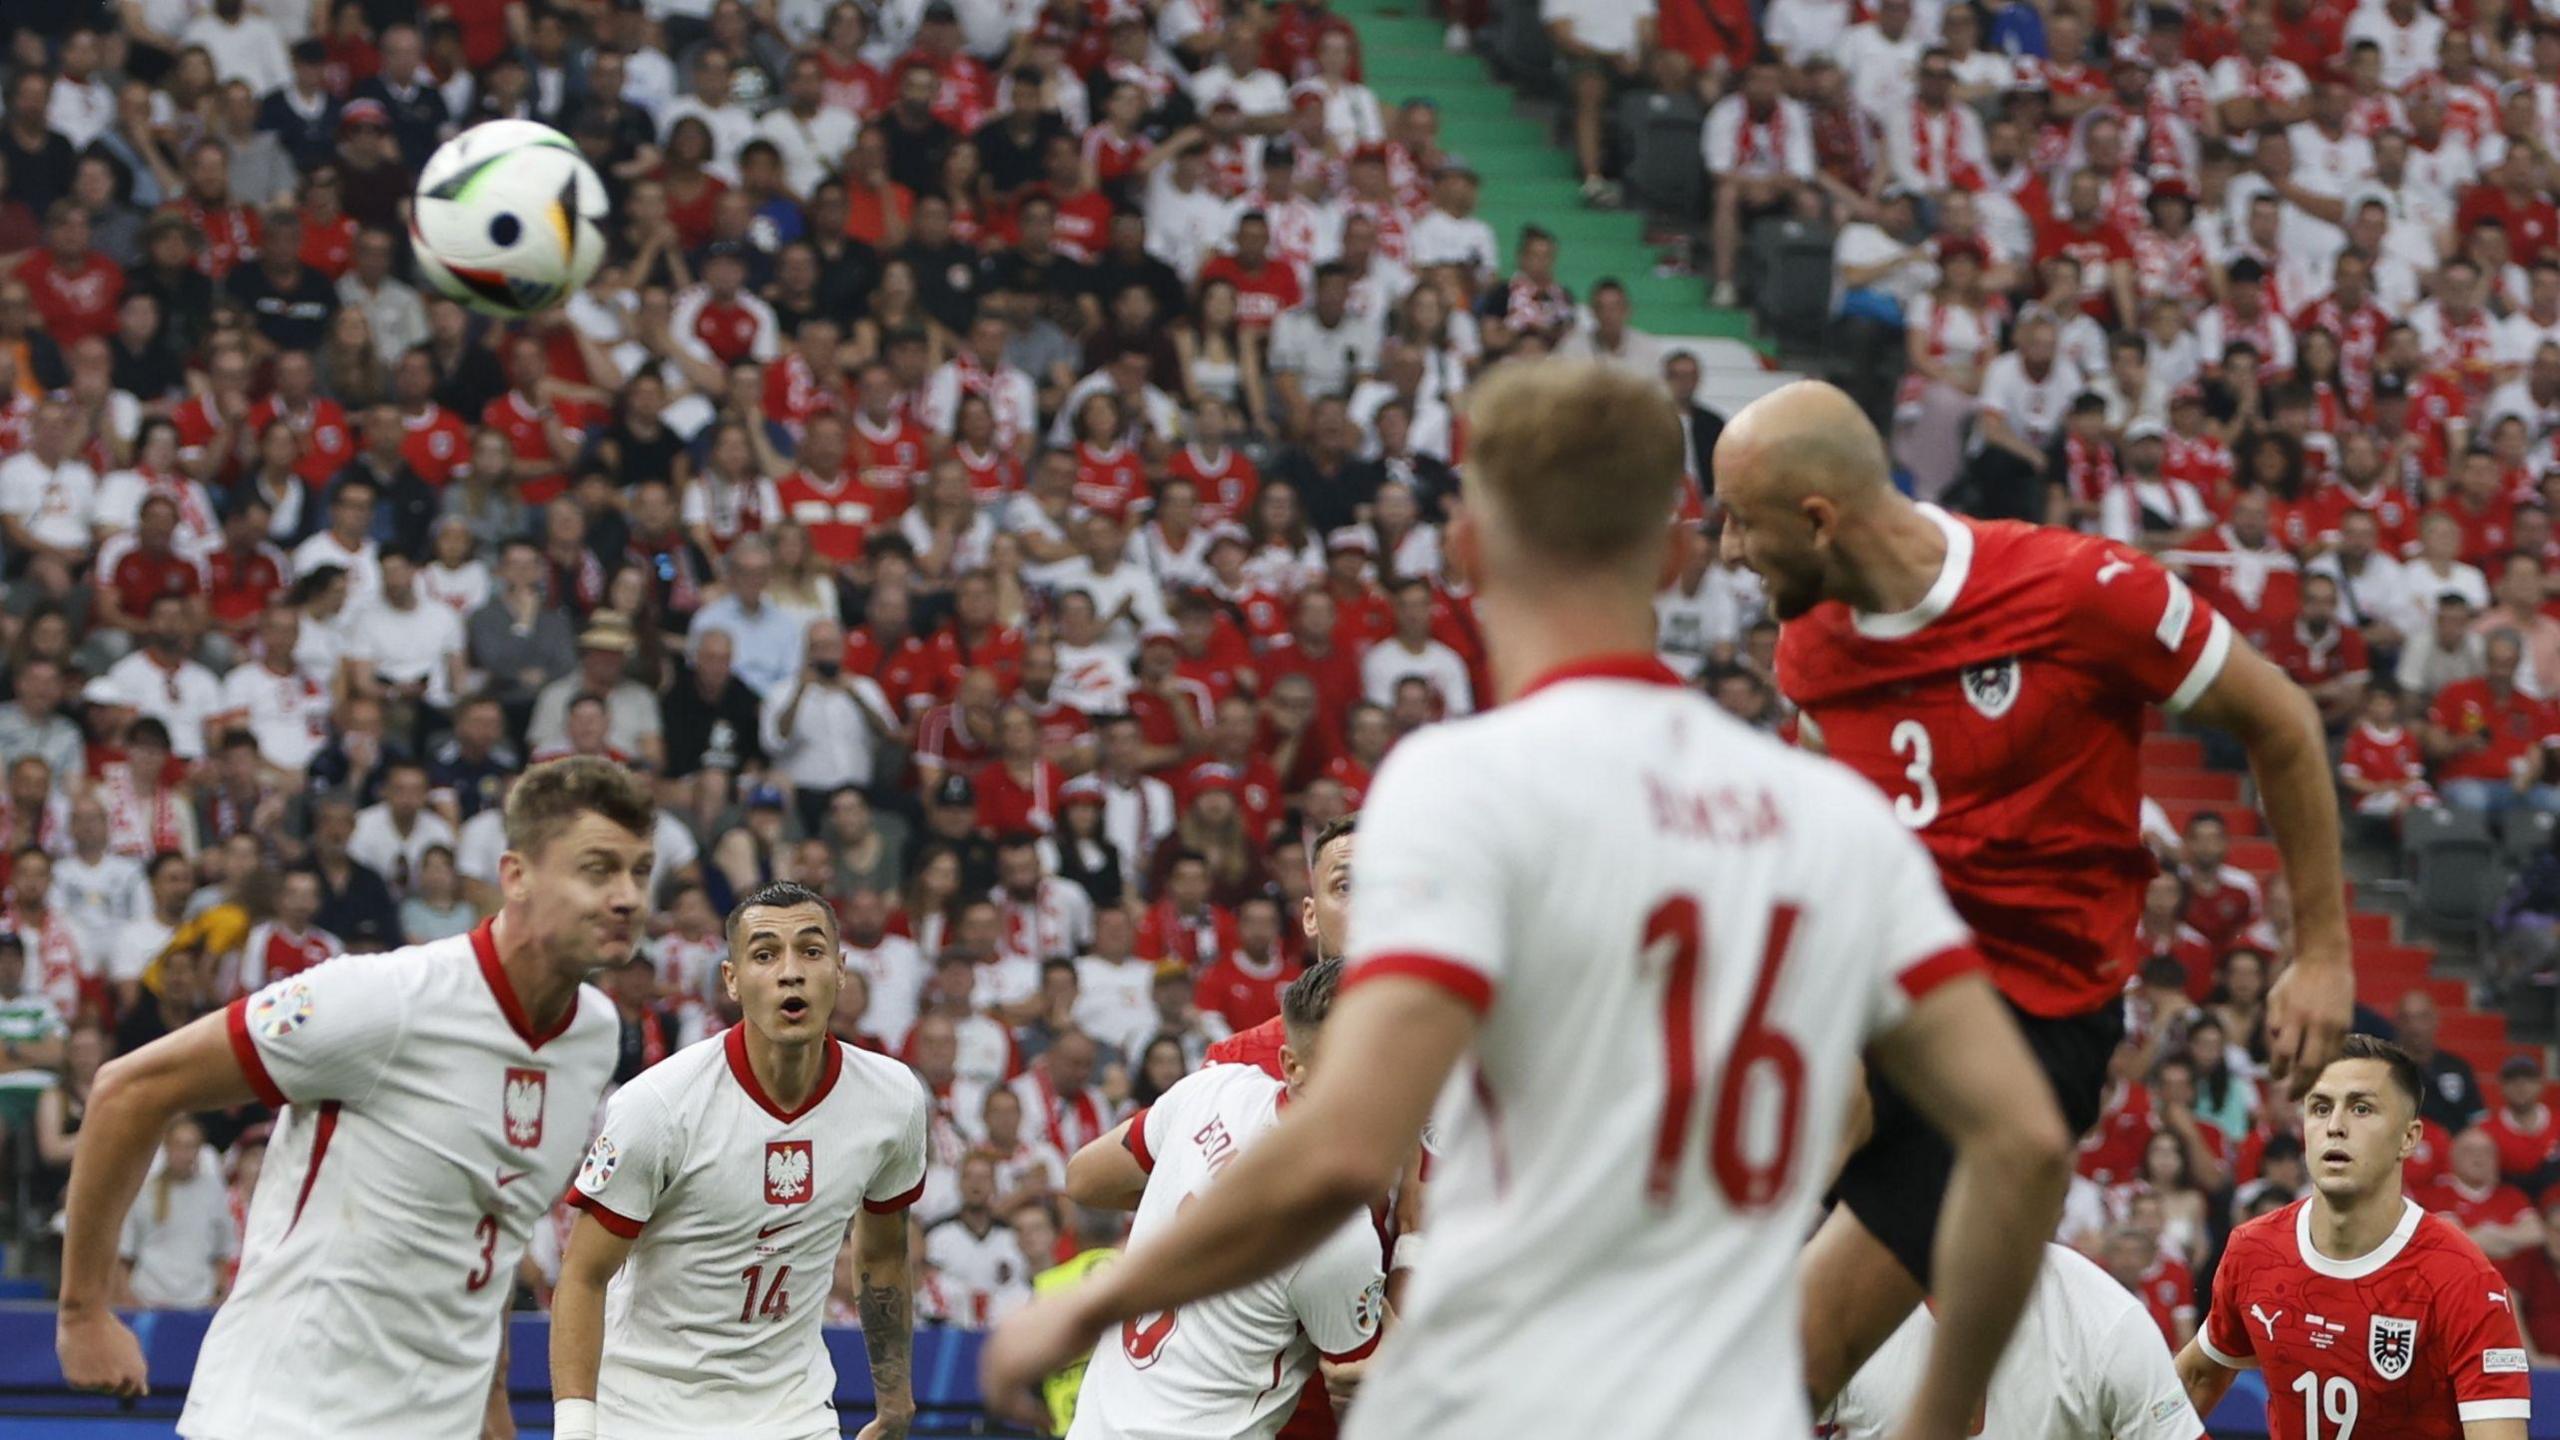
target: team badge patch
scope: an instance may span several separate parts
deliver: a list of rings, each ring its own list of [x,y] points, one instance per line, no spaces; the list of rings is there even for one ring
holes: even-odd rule
[[[1964,668],[1960,673],[1960,685],[1969,704],[1985,718],[1998,719],[2013,707],[2021,688],[2019,660],[2013,656],[1984,664]]]
[[[807,1203],[813,1191],[813,1144],[807,1140],[767,1142],[764,1166],[765,1199],[769,1205],[794,1206]]]
[[[2377,1375],[2387,1381],[2396,1381],[2408,1373],[2414,1358],[2418,1322],[2413,1319],[2401,1319],[2376,1315],[2372,1317],[2368,1346],[2368,1359]]]
[[[251,1003],[248,1016],[249,1025],[260,1035],[269,1040],[280,1040],[302,1027],[313,1016],[314,998],[307,984],[297,980],[278,989],[274,988],[261,992]]]
[[[547,1072],[539,1069],[510,1067],[505,1071],[502,1094],[502,1114],[506,1139],[511,1147],[521,1150],[538,1148],[542,1141],[547,1094]]]
[[[609,1135],[597,1135],[581,1166],[576,1184],[579,1190],[592,1195],[598,1193],[609,1184],[618,1168],[620,1159],[618,1148]]]

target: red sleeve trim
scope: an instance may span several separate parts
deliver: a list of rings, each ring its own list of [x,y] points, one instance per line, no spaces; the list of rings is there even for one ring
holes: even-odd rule
[[[281,1109],[291,1103],[275,1083],[248,1029],[247,1014],[248,998],[244,997],[226,1006],[226,1028],[232,1052],[255,1096],[270,1108]]]
[[[1416,979],[1446,991],[1481,1016],[1489,1011],[1494,998],[1494,983],[1480,970],[1445,956],[1419,952],[1385,952],[1368,957],[1355,964],[1340,982],[1342,992],[1391,975]]]
[[[568,1197],[570,1203],[590,1215],[609,1232],[625,1240],[637,1239],[646,1223],[620,1214],[585,1192],[573,1188]]]
[[[1979,953],[1970,943],[1949,947],[1904,968],[1897,977],[1897,982],[1909,1000],[1916,1003],[1948,982],[1982,970],[1986,965]]]
[[[1337,1365],[1354,1363],[1367,1359],[1378,1347],[1383,1337],[1383,1327],[1371,1333],[1363,1343],[1352,1350],[1341,1354],[1323,1352],[1319,1347],[1319,1352],[1324,1360]]]
[[[875,1214],[887,1214],[901,1212],[911,1207],[919,1200],[925,1189],[926,1181],[920,1177],[914,1186],[902,1194],[887,1200],[874,1200],[866,1197],[863,1203],[866,1211]]]
[[[1151,1175],[1156,1163],[1145,1137],[1145,1123],[1151,1107],[1140,1109],[1129,1118],[1124,1136],[1124,1145],[1143,1171]]]

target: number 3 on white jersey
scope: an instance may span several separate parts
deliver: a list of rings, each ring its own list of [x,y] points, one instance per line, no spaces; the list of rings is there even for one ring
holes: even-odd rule
[[[1898,820],[1912,830],[1924,829],[1937,818],[1940,810],[1939,791],[1932,772],[1934,755],[1932,741],[1924,725],[1916,720],[1906,719],[1897,723],[1890,735],[1890,745],[1895,755],[1908,759],[1905,775],[1914,785],[1914,794],[1892,796],[1892,810]]]

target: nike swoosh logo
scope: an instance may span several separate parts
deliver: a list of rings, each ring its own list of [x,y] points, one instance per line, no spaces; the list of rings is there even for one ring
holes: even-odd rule
[[[756,1235],[759,1240],[765,1239],[800,1222],[795,1219],[761,1228]]]
[[[498,1171],[495,1176],[497,1187],[503,1188],[525,1177],[530,1172],[522,1171],[512,1172]]]

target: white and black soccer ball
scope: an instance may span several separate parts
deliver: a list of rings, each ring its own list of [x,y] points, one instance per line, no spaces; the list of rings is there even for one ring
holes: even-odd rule
[[[435,292],[484,313],[513,319],[561,304],[588,282],[602,261],[606,246],[601,227],[608,208],[601,180],[567,135],[539,123],[512,119],[483,122],[442,145],[430,158],[419,177],[413,201],[410,238],[421,277]]]

